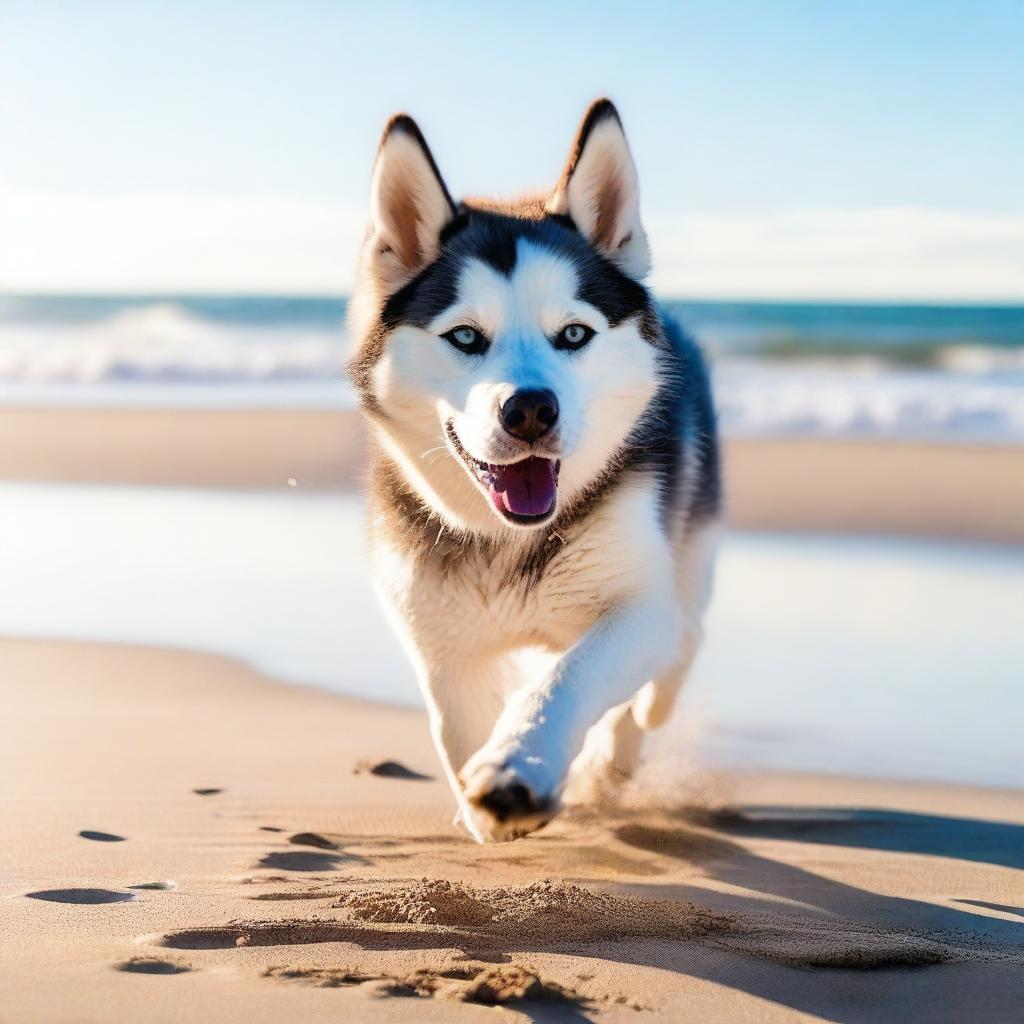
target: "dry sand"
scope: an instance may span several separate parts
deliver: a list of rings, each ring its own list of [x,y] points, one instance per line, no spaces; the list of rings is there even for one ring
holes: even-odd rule
[[[724,447],[731,524],[743,528],[909,534],[1012,542],[1024,542],[1024,447],[837,439],[729,439]],[[345,411],[281,410],[52,409],[6,407],[0,410],[0,479],[261,488],[285,488],[290,477],[306,488],[349,488],[358,484],[365,453],[363,430],[355,413]]]
[[[1019,793],[777,775],[716,780],[729,805],[680,797],[680,807],[646,807],[642,793],[602,816],[571,814],[534,837],[504,846],[475,847],[451,826],[452,801],[443,781],[353,769],[390,759],[431,777],[438,771],[422,715],[271,682],[230,661],[190,653],[54,642],[2,641],[0,650],[0,1020],[10,1024],[111,1022],[434,1021],[510,1020],[688,1021],[1001,1022],[1019,1020],[1024,990],[1024,808]]]

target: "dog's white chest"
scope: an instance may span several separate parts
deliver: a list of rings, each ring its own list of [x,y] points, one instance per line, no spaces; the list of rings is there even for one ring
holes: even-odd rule
[[[537,645],[558,651],[567,649],[606,611],[622,599],[650,587],[660,573],[671,577],[671,558],[657,523],[656,504],[649,481],[623,484],[607,504],[588,518],[586,528],[564,538],[553,534],[539,547],[480,548],[461,554],[430,557],[412,567],[395,551],[387,560],[394,569],[377,575],[390,600],[399,608],[412,629],[417,643],[463,650],[495,650]]]

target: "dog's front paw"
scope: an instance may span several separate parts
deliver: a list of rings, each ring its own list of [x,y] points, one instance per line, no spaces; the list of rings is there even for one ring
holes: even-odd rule
[[[521,759],[514,756],[495,758],[482,751],[469,761],[460,774],[466,806],[463,820],[479,842],[507,842],[521,837],[543,826],[558,812],[558,802],[552,780],[539,759]]]

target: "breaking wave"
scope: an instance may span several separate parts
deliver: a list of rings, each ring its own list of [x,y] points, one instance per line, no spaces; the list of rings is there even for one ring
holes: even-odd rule
[[[181,382],[197,383],[340,379],[344,373],[345,348],[340,319],[336,328],[296,326],[257,327],[221,323],[195,315],[172,301],[123,308],[102,319],[91,321],[18,321],[0,323],[0,381],[22,381],[38,383]]]
[[[781,365],[763,362],[722,360],[714,370],[716,400],[723,429],[730,434],[804,436],[882,436],[925,439],[945,439],[1024,443],[1024,369],[1008,373],[889,369],[877,366],[853,368],[815,365]]]
[[[1024,442],[1024,312],[1020,310],[745,306],[677,303],[670,308],[709,350],[723,429],[733,434],[890,436]],[[351,404],[352,396],[345,382],[344,300],[277,297],[105,298],[6,298],[0,298],[0,401],[205,404]]]

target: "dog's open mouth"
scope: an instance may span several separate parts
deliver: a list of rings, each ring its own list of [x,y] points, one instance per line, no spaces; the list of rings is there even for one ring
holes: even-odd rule
[[[486,488],[493,506],[505,516],[515,522],[529,522],[547,517],[555,507],[560,463],[556,460],[532,456],[513,463],[496,465],[473,460],[479,481]]]
[[[479,460],[468,453],[460,441],[452,421],[445,423],[446,433],[453,447],[482,488],[486,491],[495,510],[510,522],[526,525],[542,522],[552,514],[556,505],[560,460],[531,455],[513,463],[495,464]]]

